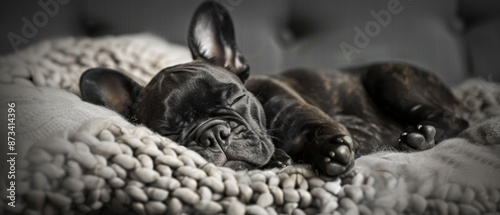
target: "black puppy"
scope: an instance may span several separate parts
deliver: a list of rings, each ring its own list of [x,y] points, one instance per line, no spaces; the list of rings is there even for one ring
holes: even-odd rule
[[[199,153],[211,162],[236,169],[261,167],[269,163],[273,165],[286,163],[289,155],[296,161],[301,160],[313,165],[322,173],[332,176],[341,174],[352,167],[355,157],[372,152],[380,148],[392,147],[404,150],[421,150],[429,148],[439,141],[457,134],[468,126],[467,122],[454,115],[460,105],[444,84],[433,75],[407,65],[387,63],[346,70],[322,72],[309,70],[293,70],[274,76],[254,76],[249,78],[249,68],[236,46],[232,22],[226,10],[216,2],[205,2],[197,10],[191,23],[188,40],[194,61],[163,69],[144,87],[117,71],[97,68],[86,71],[81,77],[80,86],[83,99],[92,103],[109,107],[167,137]]]

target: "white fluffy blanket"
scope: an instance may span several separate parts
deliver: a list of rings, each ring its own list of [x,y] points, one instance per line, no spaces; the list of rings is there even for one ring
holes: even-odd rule
[[[486,82],[469,82],[455,89],[456,94],[469,108],[468,118],[475,125],[456,138],[447,140],[427,151],[408,154],[395,152],[382,152],[359,158],[354,171],[347,177],[340,179],[319,178],[306,166],[293,166],[282,169],[242,171],[237,172],[208,163],[198,155],[156,134],[144,127],[131,125],[112,111],[83,102],[76,96],[58,89],[32,86],[50,86],[76,92],[74,83],[79,79],[67,70],[47,70],[43,77],[37,77],[32,67],[23,73],[23,61],[33,61],[25,65],[44,65],[36,63],[53,51],[63,53],[72,47],[74,52],[78,52],[74,45],[64,46],[59,41],[82,42],[76,39],[50,41],[46,50],[31,53],[43,53],[34,60],[23,56],[31,51],[22,52],[15,65],[14,56],[3,58],[0,62],[10,62],[2,74],[1,81],[8,85],[0,85],[1,103],[16,102],[16,124],[18,155],[16,169],[16,208],[8,206],[9,199],[3,199],[0,210],[5,212],[35,214],[40,211],[67,214],[71,212],[82,213],[98,210],[108,213],[123,213],[129,211],[139,214],[179,213],[230,214],[315,214],[319,213],[336,214],[480,214],[500,211],[500,117],[495,117],[500,111],[500,87]],[[101,40],[142,44],[142,50],[131,49],[130,53],[144,53],[156,48],[164,60],[170,53],[169,45],[156,39],[152,46],[142,35],[134,37],[112,37],[94,40],[80,39],[94,47],[107,46]],[[132,65],[153,62],[152,57],[141,61],[126,61]],[[71,67],[76,62],[69,60],[61,65]],[[6,186],[9,181],[2,176],[0,186]],[[6,187],[1,187],[1,196],[7,196]],[[142,76],[150,74],[141,69],[137,69]],[[94,48],[97,53],[106,49]],[[89,66],[78,62],[79,67]],[[2,174],[7,171],[3,165]],[[1,112],[6,113],[4,106]]]

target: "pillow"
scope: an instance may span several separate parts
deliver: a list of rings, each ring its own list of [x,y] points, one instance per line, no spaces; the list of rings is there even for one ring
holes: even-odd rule
[[[93,118],[105,117],[118,124],[123,125],[128,125],[129,123],[117,113],[109,109],[82,101],[79,97],[75,95],[60,89],[45,87],[28,87],[21,85],[6,85],[0,84],[0,103],[2,104],[0,108],[0,115],[2,122],[7,122],[8,103],[15,103],[15,137],[18,143],[23,142],[23,144],[17,144],[17,146],[30,147],[30,144],[25,145],[24,141],[31,140],[31,142],[46,139],[53,136],[55,134],[65,130],[74,130],[80,127],[86,121]],[[7,126],[2,126],[1,139],[7,139]]]
[[[108,36],[96,38],[80,37],[72,37],[46,40],[23,50],[16,54],[0,57],[0,83],[9,84],[14,83],[29,86],[47,86],[61,88],[78,95],[80,94],[78,85],[81,74],[87,69],[95,67],[105,67],[122,71],[141,84],[147,83],[157,72],[166,67],[191,61],[191,56],[187,47],[171,44],[151,34],[143,33],[142,34],[118,36]]]

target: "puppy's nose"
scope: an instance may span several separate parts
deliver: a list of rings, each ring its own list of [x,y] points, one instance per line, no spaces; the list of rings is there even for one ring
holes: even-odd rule
[[[225,125],[221,124],[217,124],[205,130],[199,138],[199,142],[203,147],[212,148],[218,148],[218,145],[224,151],[226,150],[229,145],[228,137],[230,136],[231,131],[229,127]]]

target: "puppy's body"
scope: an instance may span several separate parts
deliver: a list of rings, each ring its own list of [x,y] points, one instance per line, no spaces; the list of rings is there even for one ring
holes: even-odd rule
[[[215,2],[205,2],[197,10],[191,23],[189,34],[189,44],[193,57],[193,62],[163,69],[144,88],[119,72],[106,69],[91,69],[81,76],[80,86],[84,100],[109,107],[167,137],[197,152],[214,163],[237,169],[288,164],[290,159],[304,161],[316,167],[320,173],[336,176],[350,169],[354,163],[355,153],[359,156],[386,147],[408,150],[419,150],[428,149],[441,140],[455,135],[466,127],[467,123],[453,114],[461,107],[446,86],[433,75],[404,64],[386,63],[366,66],[353,69],[325,71],[293,70],[274,76],[256,76],[248,78],[248,66],[236,46],[231,19],[223,7]]]
[[[316,71],[303,69],[291,70],[275,76],[253,76],[247,81],[246,86],[259,100],[264,106],[265,111],[271,104],[267,103],[273,97],[278,97],[289,94],[299,98],[306,104],[317,108],[336,121],[345,126],[353,138],[357,154],[362,155],[375,151],[381,148],[399,148],[399,136],[404,129],[421,122],[406,115],[393,112],[389,104],[381,104],[379,97],[393,97],[402,107],[408,100],[414,100],[415,105],[424,104],[444,112],[456,113],[461,111],[461,107],[445,85],[434,76],[410,66],[402,64],[391,64],[387,63],[342,70]],[[276,113],[268,113],[268,126],[273,130],[271,123]],[[287,148],[286,143],[277,148]],[[382,79],[392,79],[386,83]],[[455,134],[447,134],[444,136],[448,137]],[[285,152],[293,153],[290,149]],[[380,76],[375,79],[371,76]],[[301,149],[292,147],[297,151]]]
[[[245,86],[261,101],[266,112],[268,128],[272,136],[281,137],[274,141],[276,147],[282,149],[289,155],[313,163],[340,163],[349,166],[350,155],[344,155],[334,147],[324,147],[332,143],[337,146],[347,142],[334,139],[344,135],[353,138],[353,146],[357,156],[384,149],[421,150],[429,148],[439,141],[455,135],[467,127],[467,123],[455,115],[462,107],[445,85],[435,76],[408,65],[393,63],[385,63],[344,70],[316,71],[303,69],[290,71],[271,77],[265,76],[251,77]],[[324,168],[325,172],[337,172],[336,168]],[[335,151],[334,156],[328,153]]]
[[[306,104],[317,108],[336,121],[346,127],[354,140],[354,146],[357,154],[366,154],[376,149],[381,146],[386,146],[397,147],[397,139],[402,130],[402,124],[388,115],[380,108],[376,104],[370,96],[363,85],[362,77],[367,68],[356,70],[339,70],[327,71],[295,70],[289,71],[276,76],[264,76],[250,77],[246,84],[247,88],[255,95],[264,106],[265,111],[273,105],[269,101],[272,97],[277,98],[284,94],[290,94],[298,98]],[[277,140],[274,145],[279,144],[278,148],[282,148],[289,154],[294,154],[304,150],[299,147],[294,147],[291,140],[285,140],[281,141]],[[267,113],[268,119],[268,126],[273,127],[273,118],[279,113],[275,112],[273,113]],[[284,93],[269,93],[278,91],[270,88],[278,86]],[[272,134],[277,132],[271,132],[272,136],[281,136],[278,134]],[[276,130],[276,128],[270,128],[271,131]]]

